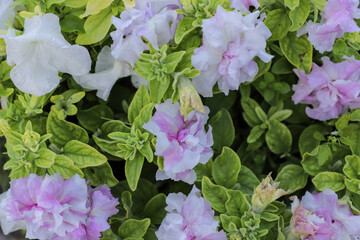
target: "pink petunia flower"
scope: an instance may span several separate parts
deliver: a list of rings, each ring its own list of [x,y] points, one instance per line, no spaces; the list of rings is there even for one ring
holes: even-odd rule
[[[227,12],[219,5],[215,16],[209,19],[203,20],[202,28],[203,32],[203,46],[194,50],[194,54],[191,59],[194,67],[202,72],[200,75],[193,79],[194,86],[201,95],[208,97],[212,97],[212,89],[216,83],[221,91],[228,95],[229,90],[238,90],[240,83],[252,81],[258,72],[258,67],[253,58],[257,55],[263,62],[269,62],[272,56],[265,52],[266,41],[271,35],[270,31],[259,17],[259,11],[243,16],[243,14],[237,11]]]
[[[300,202],[296,196],[293,197],[292,209],[293,215],[290,224],[290,235],[297,236],[302,239],[311,240],[323,240],[327,239],[348,240],[360,238],[360,216],[354,216],[350,208],[346,203],[338,202],[338,197],[336,193],[329,189],[325,189],[323,192],[313,195],[307,192]]]
[[[301,103],[312,104],[313,108],[307,107],[306,112],[309,117],[322,121],[337,118],[338,116],[347,112],[349,108],[354,109],[360,107],[360,100],[359,96],[360,92],[360,61],[354,59],[354,57],[348,58],[344,61],[339,63],[334,63],[330,61],[328,57],[322,57],[323,65],[320,67],[314,63],[313,66],[312,71],[307,75],[302,71],[295,69],[294,71],[299,78],[299,83],[293,86],[294,94],[292,98],[295,104]]]
[[[230,7],[240,11],[241,12],[247,14],[251,12],[249,10],[250,6],[252,6],[256,9],[260,7],[259,1],[257,0],[231,0],[232,3],[231,3]]]
[[[112,17],[112,22],[117,30],[111,33],[110,34],[114,42],[111,47],[113,57],[118,61],[126,62],[133,66],[141,53],[149,47],[143,42],[142,37],[144,37],[157,49],[163,45],[168,43],[174,36],[179,19],[175,10],[181,6],[178,0],[135,0],[135,8],[126,7],[126,10],[121,13],[120,18]]]
[[[322,19],[321,23],[314,23],[310,21],[297,31],[297,36],[300,36],[304,34],[308,33],[308,38],[311,43],[315,49],[322,53],[326,51],[331,51],[334,43],[337,38],[341,38],[346,32],[356,32],[360,31],[360,29],[354,20],[360,18],[359,0],[329,0],[324,8],[324,11],[322,15]]]
[[[159,240],[166,240],[170,239],[175,240],[191,240],[195,239],[212,240],[226,240],[226,233],[223,231],[217,232],[217,228],[219,224],[214,218],[214,212],[211,208],[211,205],[208,201],[201,197],[200,191],[194,186],[188,197],[181,193],[173,193],[169,194],[166,200],[167,206],[165,209],[168,213],[161,224],[158,231],[155,233]]]
[[[156,180],[162,180],[170,178],[177,181],[180,180],[192,184],[196,179],[196,174],[193,168],[199,163],[206,164],[213,154],[211,147],[213,144],[211,125],[206,133],[205,129],[205,125],[208,119],[209,108],[205,107],[205,114],[198,112],[194,110],[187,115],[186,121],[180,112],[180,106],[178,102],[172,104],[170,98],[163,103],[155,106],[157,110],[151,120],[143,125],[143,128],[156,135],[157,139],[155,155],[164,157],[164,170],[158,170],[156,174]]]
[[[0,210],[6,213],[6,217],[0,219],[1,225],[7,229],[6,233],[19,229],[18,226],[9,228],[10,222],[19,222],[21,226],[26,228],[26,238],[33,239],[50,239],[54,240],[67,239],[94,240],[100,237],[100,232],[107,230],[110,226],[107,222],[107,218],[117,213],[116,205],[118,204],[118,200],[111,195],[110,190],[106,185],[93,189],[86,184],[85,180],[76,175],[69,179],[65,180],[58,174],[50,176],[48,175],[44,178],[31,173],[27,178],[14,179],[11,183],[11,187],[6,194],[0,203]]]

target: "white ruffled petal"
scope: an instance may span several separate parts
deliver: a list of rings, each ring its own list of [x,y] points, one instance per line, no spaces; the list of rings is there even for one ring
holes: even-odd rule
[[[24,61],[17,65],[12,69],[10,73],[10,77],[13,82],[17,88],[26,93],[32,94],[36,96],[41,96],[50,92],[57,87],[60,81],[57,70],[53,67],[42,61],[41,56],[39,56],[37,49],[42,46],[31,46],[31,44],[29,48],[24,54]]]
[[[96,73],[90,74],[86,74],[79,76],[74,76],[74,80],[84,88],[93,90],[97,90],[97,96],[105,101],[109,97],[111,90],[116,82],[119,78],[125,77],[130,75],[130,65],[124,62],[120,62],[116,61],[111,54],[111,49],[106,46],[102,50],[99,54],[95,69]]]

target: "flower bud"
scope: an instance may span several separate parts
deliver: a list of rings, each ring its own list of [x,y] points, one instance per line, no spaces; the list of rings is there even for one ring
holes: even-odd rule
[[[205,113],[205,110],[203,104],[199,95],[195,89],[195,88],[191,82],[187,77],[183,76],[182,76],[180,77],[179,78],[178,85],[178,89],[180,97],[180,109],[181,115],[185,115],[185,121],[186,119],[186,115],[190,113],[194,109],[202,113]]]
[[[260,213],[264,211],[264,210],[269,204],[282,196],[290,193],[290,190],[286,191],[282,189],[277,189],[280,183],[278,182],[274,182],[270,175],[270,173],[256,188],[252,197],[252,210],[255,212]]]
[[[38,145],[40,141],[40,134],[37,133],[30,130],[26,130],[22,138],[24,145],[33,152],[36,152],[38,148]]]

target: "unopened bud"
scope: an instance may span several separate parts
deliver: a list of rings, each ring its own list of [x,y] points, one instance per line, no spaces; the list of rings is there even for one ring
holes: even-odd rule
[[[264,210],[269,204],[282,196],[290,193],[290,190],[286,191],[282,189],[277,189],[280,183],[278,182],[274,182],[270,175],[270,173],[256,188],[252,197],[252,210],[255,212],[260,213],[264,211]]]
[[[178,87],[180,99],[180,109],[181,115],[184,115],[186,121],[186,115],[188,114],[195,109],[196,110],[202,113],[206,113],[201,99],[195,88],[191,82],[187,77],[182,76],[179,78]]]

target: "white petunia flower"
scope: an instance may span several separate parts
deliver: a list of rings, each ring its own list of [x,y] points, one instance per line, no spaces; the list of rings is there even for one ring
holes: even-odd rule
[[[0,30],[7,30],[6,24],[7,25],[9,25],[9,19],[12,23],[15,16],[16,11],[14,7],[10,8],[14,3],[14,1],[12,0],[0,0]]]
[[[60,81],[58,72],[68,73],[77,76],[85,74],[89,72],[91,68],[91,59],[89,53],[86,48],[78,45],[72,45],[66,41],[61,32],[61,28],[59,22],[59,18],[55,15],[50,13],[43,15],[38,15],[25,19],[24,32],[22,35],[16,37],[15,30],[9,29],[7,34],[4,38],[6,45],[7,61],[10,66],[16,65],[10,72],[11,79],[17,88],[26,93],[32,94],[37,96],[41,96],[50,92],[57,87]]]
[[[131,73],[131,68],[129,64],[125,62],[121,61],[116,61],[114,57],[111,55],[111,51],[110,47],[106,46],[100,51],[98,57],[95,69],[95,73],[90,73],[80,76],[74,76],[74,80],[84,88],[93,90],[97,90],[97,96],[102,99],[106,101],[109,96],[110,92],[116,81],[120,78],[129,76]]]

